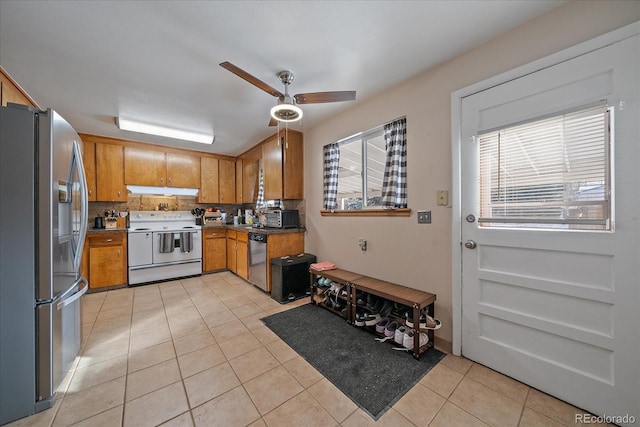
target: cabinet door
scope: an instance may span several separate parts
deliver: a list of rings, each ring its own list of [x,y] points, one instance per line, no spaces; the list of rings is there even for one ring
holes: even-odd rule
[[[250,163],[245,163],[243,167],[243,193],[242,191],[243,200],[242,198],[243,203],[255,203],[257,200],[258,191],[258,187],[259,161],[255,161]]]
[[[239,158],[236,160],[235,171],[236,175],[235,186],[235,199],[237,203],[242,203],[243,199],[243,160]]]
[[[201,171],[200,186],[198,197],[198,203],[219,203],[219,187],[218,183],[219,167],[218,158],[202,157],[200,160]]]
[[[104,201],[113,202],[118,201],[127,202],[127,194],[124,182],[124,162],[123,155],[124,151],[122,146],[107,144],[96,143],[96,187],[97,201]]]
[[[126,283],[126,279],[122,280],[126,276],[126,272],[122,267],[125,256],[122,246],[106,246],[102,247],[91,247],[89,250],[89,284],[90,288],[98,288],[108,286],[118,285]]]
[[[238,240],[237,245],[236,264],[237,262],[236,270],[236,274],[246,280],[248,279],[248,244],[246,241],[242,241]]]
[[[227,262],[227,245],[226,240],[223,236],[222,238],[211,238],[205,239],[205,252],[204,271],[213,271],[225,269]]]
[[[88,193],[88,201],[97,201],[96,182],[96,167],[95,146],[94,142],[83,142],[83,160],[85,171],[87,183]]]
[[[304,170],[303,139],[302,134],[295,132],[289,132],[284,144],[283,155],[283,199],[304,199]]]
[[[166,153],[167,186],[171,187],[190,188],[198,188],[200,184],[200,177],[201,173],[200,164],[200,157],[183,154],[171,153]]]
[[[227,244],[227,268],[231,271],[236,273],[236,266],[237,262],[236,259],[237,243],[235,237],[227,236],[226,242]]]
[[[283,190],[282,143],[281,138],[276,135],[263,143],[262,163],[264,186],[264,196],[265,200],[283,199]]]
[[[235,203],[235,161],[233,160],[220,159],[219,162],[219,203]]]
[[[25,105],[34,106],[27,97],[3,76],[0,76],[0,93],[1,105],[5,106],[9,103],[15,103]]]
[[[131,147],[124,148],[124,157],[125,183],[133,185],[166,186],[166,157],[164,152]]]

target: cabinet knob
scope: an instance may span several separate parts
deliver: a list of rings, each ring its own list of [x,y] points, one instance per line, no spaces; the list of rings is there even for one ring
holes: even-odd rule
[[[119,249],[117,252],[117,256],[120,257],[121,253],[121,252]]]
[[[170,185],[172,181],[171,178],[168,178],[168,182]]]
[[[113,239],[105,239],[104,241],[105,243],[109,243],[113,241]]]
[[[122,196],[121,195],[121,191],[118,191],[117,194],[118,197]]]
[[[160,177],[160,183],[163,183],[164,182],[164,178],[162,177]]]
[[[92,194],[92,190],[89,190],[88,193],[89,196],[93,195]]]
[[[220,199],[223,200],[224,200],[224,195],[220,195]]]

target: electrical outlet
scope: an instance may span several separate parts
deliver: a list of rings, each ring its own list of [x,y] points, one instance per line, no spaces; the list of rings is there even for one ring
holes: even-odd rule
[[[441,190],[437,191],[437,205],[440,206],[447,206],[448,204],[448,191],[446,190]]]
[[[418,211],[417,214],[418,220],[418,224],[430,224],[431,222],[431,211]]]

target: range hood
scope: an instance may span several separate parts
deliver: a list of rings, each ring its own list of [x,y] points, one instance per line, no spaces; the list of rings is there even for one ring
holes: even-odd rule
[[[197,196],[199,189],[195,188],[185,188],[169,187],[149,186],[127,185],[127,189],[129,194],[138,195],[151,195],[174,196]]]

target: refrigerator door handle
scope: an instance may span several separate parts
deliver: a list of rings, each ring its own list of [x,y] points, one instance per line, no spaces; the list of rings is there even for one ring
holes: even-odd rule
[[[73,163],[78,170],[78,174],[80,182],[80,195],[81,199],[80,203],[81,207],[80,220],[80,226],[77,249],[74,255],[74,270],[78,272],[80,271],[80,266],[88,225],[88,191],[86,177],[82,157],[82,152],[78,141],[74,139],[73,146],[73,151],[74,161]]]
[[[56,307],[57,310],[61,310],[66,306],[74,302],[87,292],[88,288],[88,281],[84,277],[80,277],[76,283],[75,282],[73,287],[81,283],[85,286],[78,289],[79,290],[72,295],[57,302]]]

